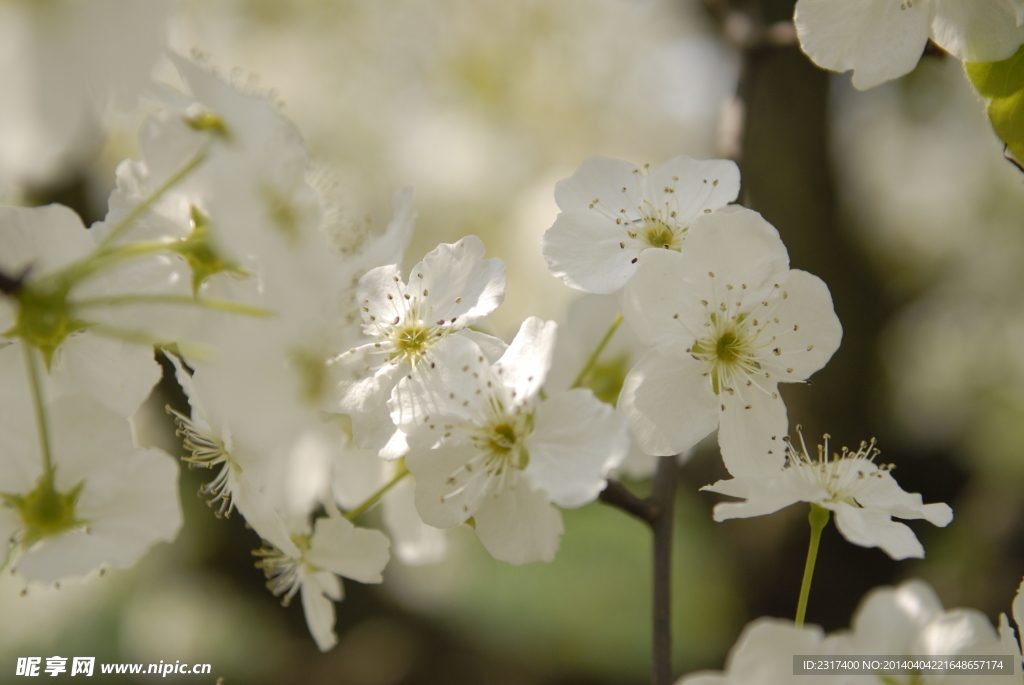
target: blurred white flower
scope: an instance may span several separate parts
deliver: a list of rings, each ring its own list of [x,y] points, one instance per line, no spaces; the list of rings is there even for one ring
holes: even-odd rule
[[[642,171],[628,162],[593,156],[584,162],[574,174],[556,184],[555,197],[561,212],[542,240],[541,249],[551,272],[571,287],[588,292],[606,294],[620,289],[636,272],[641,254],[651,248],[681,251],[688,228],[696,217],[724,206],[737,198],[740,184],[738,167],[729,160],[697,160],[679,156],[650,173],[646,165]]]
[[[161,541],[171,542],[183,523],[178,497],[178,469],[170,457],[158,449],[135,449],[128,421],[90,398],[82,395],[62,397],[45,405],[52,471],[46,472],[28,387],[21,393],[0,392],[0,432],[4,437],[4,458],[0,460],[0,539],[16,543],[11,569],[26,579],[52,583],[63,578],[81,576],[106,566],[122,568],[133,565],[148,548]],[[12,387],[17,382],[5,368],[2,372],[4,389]]]
[[[437,369],[400,380],[402,389],[389,404],[395,424],[409,436],[410,451],[405,463],[416,478],[416,507],[426,523],[445,529],[472,519],[482,543],[495,558],[515,564],[553,559],[563,529],[561,515],[550,503],[575,508],[594,500],[606,484],[605,476],[625,458],[629,446],[625,423],[609,406],[596,400],[589,390],[575,389],[540,401],[540,393],[550,367],[556,324],[529,317],[505,353],[493,366],[471,339],[451,337],[436,345]]]
[[[1024,630],[1024,581],[1022,581],[1013,600],[1011,609],[1014,622],[1017,627],[1017,632],[1011,627],[1005,613],[1001,613],[999,619],[999,629],[1000,639],[1005,652],[1016,657],[1014,671],[1018,676],[1015,680],[1016,683],[1024,683],[1024,662],[1022,662],[1021,637],[1020,631]]]
[[[1004,646],[987,616],[974,609],[954,609],[946,611],[934,590],[924,581],[913,579],[894,587],[877,587],[864,597],[854,615],[850,630],[837,632],[829,636],[827,642],[830,653],[851,655],[880,654],[899,656],[977,656],[1006,654]],[[979,675],[968,672],[918,676],[922,684],[939,683],[954,685],[970,685],[979,682]],[[873,675],[856,675],[847,680],[851,685],[878,685],[892,681]],[[983,681],[1001,685],[1021,682],[1019,673],[1015,676],[986,675]]]
[[[866,547],[879,547],[894,559],[924,558],[924,549],[910,528],[891,519],[895,516],[904,519],[925,519],[937,526],[944,527],[952,521],[952,510],[945,503],[923,504],[921,495],[904,492],[891,475],[892,465],[877,466],[874,460],[879,453],[874,442],[861,444],[859,451],[851,452],[844,447],[841,454],[829,455],[828,436],[823,445],[819,445],[816,457],[809,456],[806,446],[797,447],[787,440],[787,466],[773,476],[741,477],[721,481],[701,489],[746,500],[721,503],[714,508],[715,521],[769,514],[800,501],[813,503],[835,512],[837,528],[849,542]]]
[[[818,66],[836,71],[854,70],[853,85],[859,89],[866,89],[913,71],[929,38],[962,61],[977,62],[997,61],[1010,57],[1024,41],[1024,28],[1021,24],[1024,7],[1018,0],[798,0],[794,16],[801,47]]]
[[[793,671],[793,655],[825,655],[829,653],[824,647],[824,632],[817,626],[806,626],[798,627],[791,621],[761,617],[747,625],[728,655],[725,672],[719,675],[707,672],[699,672],[685,676],[678,681],[676,685],[789,685],[795,681],[808,685],[833,685],[847,682],[830,675],[823,676],[812,674],[795,677]]]
[[[633,437],[647,454],[666,455],[682,453],[719,426],[719,441],[725,465],[734,476],[773,475],[785,463],[780,439],[789,433],[786,409],[776,389],[779,382],[800,382],[825,365],[839,345],[842,332],[826,285],[817,277],[800,270],[789,270],[788,254],[776,230],[754,211],[732,206],[698,219],[688,231],[687,248],[681,255],[661,249],[653,252],[645,265],[625,287],[624,317],[640,340],[656,347],[641,358],[625,380],[618,405],[629,419]]]

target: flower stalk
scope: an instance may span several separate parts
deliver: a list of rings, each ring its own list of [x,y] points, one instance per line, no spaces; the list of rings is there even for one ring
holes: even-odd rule
[[[570,387],[574,389],[582,386],[588,375],[593,369],[603,351],[622,322],[624,320],[620,312],[616,317],[603,337]]]
[[[348,512],[343,515],[345,519],[352,521],[377,503],[388,491],[409,474],[409,470],[405,467],[404,462],[399,467],[398,472],[387,482],[360,504]]]
[[[811,510],[808,518],[811,529],[811,533],[809,546],[795,619],[795,623],[798,628],[803,626],[805,618],[811,584],[822,532],[830,519],[830,510],[811,502]]]

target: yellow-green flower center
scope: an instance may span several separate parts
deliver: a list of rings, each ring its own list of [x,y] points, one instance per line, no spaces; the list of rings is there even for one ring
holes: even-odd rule
[[[85,522],[76,517],[75,510],[77,500],[84,485],[84,481],[65,493],[58,492],[54,486],[52,473],[42,476],[34,489],[25,495],[0,495],[5,505],[16,510],[22,523],[22,529],[18,539],[23,549],[27,549],[40,540],[82,526]]]
[[[669,249],[677,251],[681,251],[681,235],[676,233],[671,226],[661,219],[654,217],[644,217],[644,225],[640,232],[644,241],[651,247]]]
[[[743,313],[733,318],[724,319],[713,313],[709,316],[711,333],[708,337],[695,341],[690,351],[693,356],[712,365],[710,375],[713,391],[718,395],[727,385],[728,379],[737,373],[752,374],[759,370],[761,366],[754,356],[757,331],[749,331],[744,322],[747,317]]]

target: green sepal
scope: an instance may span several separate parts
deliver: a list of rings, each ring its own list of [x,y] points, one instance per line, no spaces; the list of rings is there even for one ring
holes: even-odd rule
[[[246,272],[237,263],[220,255],[210,238],[210,223],[208,218],[194,206],[190,210],[193,230],[187,238],[169,244],[168,249],[184,258],[188,264],[192,273],[192,293],[197,296],[200,287],[209,277],[222,272],[232,273],[245,276]]]
[[[0,498],[5,505],[17,511],[23,527],[18,543],[26,550],[40,540],[83,526],[86,522],[75,517],[75,509],[78,498],[84,485],[84,480],[66,493],[59,493],[54,486],[53,472],[42,476],[34,489],[25,495],[16,495],[0,494]]]

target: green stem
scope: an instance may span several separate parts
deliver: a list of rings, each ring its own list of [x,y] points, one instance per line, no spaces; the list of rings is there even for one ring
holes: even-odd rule
[[[29,377],[32,394],[43,465],[43,477],[52,476],[53,470],[50,446],[45,414],[45,409],[41,384],[32,346],[26,343],[22,342],[26,368]]]
[[[795,623],[798,628],[803,626],[805,617],[814,569],[822,532],[829,520],[830,510],[811,502],[811,509],[808,519],[812,530],[796,614]]]
[[[168,244],[160,241],[144,241],[96,250],[84,259],[74,262],[59,270],[45,276],[45,278],[64,283],[75,283],[120,262],[134,257],[168,251]]]
[[[595,365],[600,355],[624,319],[619,313],[596,348],[590,356],[587,362],[574,381],[571,388],[576,388],[580,387]]]
[[[232,313],[264,318],[272,316],[272,312],[262,308],[250,306],[230,301],[211,298],[196,298],[189,296],[169,294],[129,294],[122,295],[92,298],[78,301],[74,303],[76,307],[115,306],[137,304],[161,304],[195,306]]]
[[[366,500],[344,515],[347,520],[351,521],[366,511],[375,504],[394,486],[410,473],[403,463],[394,477],[375,492],[369,496]]]
[[[166,346],[168,341],[143,332],[102,324],[90,324],[87,330],[100,336],[125,342],[146,346]],[[215,353],[213,349],[205,345],[188,343],[184,341],[176,341],[175,345],[177,354],[200,360],[206,360],[215,358]]]
[[[188,162],[145,198],[128,213],[125,217],[121,219],[99,243],[98,249],[102,250],[120,238],[135,221],[146,213],[152,205],[167,191],[182,180],[206,158],[206,146],[198,150]]]

